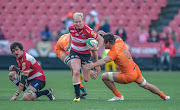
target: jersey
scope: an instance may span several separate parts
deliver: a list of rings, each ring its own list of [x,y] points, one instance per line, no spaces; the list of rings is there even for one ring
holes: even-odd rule
[[[68,45],[70,34],[65,34],[61,36],[57,42],[57,43],[54,48],[56,50],[63,49],[64,51],[64,48]]]
[[[131,56],[131,55],[128,50],[124,42],[122,41],[124,40],[116,40],[116,41],[115,45],[111,48],[107,55],[108,56],[110,56],[115,63],[117,67],[122,73],[126,73],[134,69],[135,65],[136,65]]]
[[[17,57],[16,60],[17,62],[21,72],[23,72],[28,71],[29,73],[28,77],[27,78],[28,80],[37,79],[42,80],[40,81],[45,81],[45,76],[41,67],[34,57],[33,57],[27,53],[25,51],[22,57],[23,58],[18,59]]]
[[[73,23],[72,25],[70,25],[68,29],[69,29],[69,31],[71,34],[72,41],[71,46],[71,50],[72,50],[79,53],[84,54],[90,54],[90,50],[89,49],[86,45],[86,41],[88,38],[92,38],[97,39],[98,35],[96,32],[95,32],[90,28],[86,25],[84,25],[84,27],[80,30],[78,31]]]

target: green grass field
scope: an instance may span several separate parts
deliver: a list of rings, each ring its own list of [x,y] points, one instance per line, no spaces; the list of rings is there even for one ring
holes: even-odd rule
[[[109,89],[105,86],[100,77],[95,80],[90,79],[87,83],[83,82],[83,84],[86,89],[88,93],[87,99],[83,100],[79,102],[73,102],[74,96],[74,90],[72,84],[71,72],[68,69],[67,71],[61,70],[45,70],[46,80],[46,85],[45,89],[50,87],[54,89],[54,93],[56,96],[56,101],[50,101],[45,95],[39,98],[34,101],[19,101],[22,97],[22,92],[16,101],[8,101],[14,94],[17,88],[8,78],[8,71],[4,70],[0,70],[0,110],[180,110],[180,82],[179,78],[180,78],[180,71],[174,72],[161,72],[143,71],[142,73],[148,82],[155,85],[166,94],[171,96],[171,100],[167,101],[164,101],[157,96],[133,83],[124,85],[120,84],[116,84],[118,89],[125,97],[125,101],[110,102],[106,101],[114,96]]]

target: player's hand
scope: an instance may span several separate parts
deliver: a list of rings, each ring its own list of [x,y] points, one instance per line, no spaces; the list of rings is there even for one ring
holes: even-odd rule
[[[17,69],[18,68],[14,65],[11,65],[9,68],[10,71],[16,71]]]
[[[96,70],[97,75],[100,75],[101,69],[101,67],[99,66],[97,67],[95,67],[95,72]]]
[[[68,51],[70,47],[69,43],[64,49],[66,51]]]
[[[86,68],[90,70],[93,68],[94,68],[93,63],[92,61],[89,61],[89,64],[86,64]]]
[[[16,100],[18,96],[15,95],[9,100],[12,101]]]
[[[93,47],[89,47],[90,50],[93,51],[97,51],[99,49],[94,45]]]
[[[97,72],[95,70],[93,73],[92,71],[90,75],[93,80],[97,79]]]
[[[107,34],[102,30],[99,30],[97,33],[101,35]]]

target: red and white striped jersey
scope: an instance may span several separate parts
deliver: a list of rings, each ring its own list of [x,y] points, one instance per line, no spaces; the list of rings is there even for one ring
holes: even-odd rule
[[[84,25],[84,27],[80,30],[78,31],[75,26],[74,24],[73,24],[68,27],[70,28],[68,28],[71,35],[72,41],[71,45],[71,49],[76,52],[83,54],[90,54],[90,50],[89,49],[86,45],[86,41],[88,38],[92,38],[97,39],[98,35],[96,32],[86,25]]]
[[[34,57],[25,52],[24,53],[21,59],[16,58],[16,60],[21,71],[21,72],[28,71],[29,71],[29,74],[27,79],[30,80],[34,79],[38,79],[42,81],[45,81],[45,76],[41,67]]]

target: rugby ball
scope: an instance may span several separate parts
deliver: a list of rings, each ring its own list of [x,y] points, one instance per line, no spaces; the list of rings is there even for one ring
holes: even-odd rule
[[[98,45],[98,41],[96,39],[92,38],[88,38],[86,41],[86,46],[91,47],[95,47],[93,46],[97,47]]]

